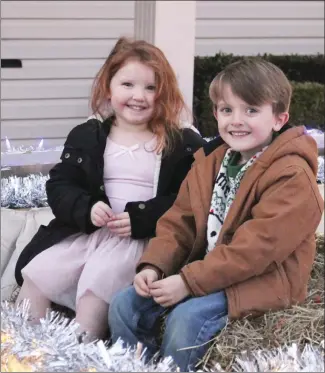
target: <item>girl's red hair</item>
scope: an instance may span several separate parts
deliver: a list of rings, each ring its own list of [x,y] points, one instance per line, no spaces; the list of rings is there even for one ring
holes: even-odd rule
[[[155,46],[142,40],[132,40],[123,37],[119,39],[97,75],[93,84],[91,103],[91,107],[94,113],[99,113],[104,119],[109,116],[106,109],[110,92],[110,84],[113,77],[122,66],[129,60],[136,60],[153,69],[155,73],[156,85],[155,110],[153,115],[148,124],[151,131],[157,135],[158,139],[158,143],[157,150],[164,150],[165,154],[170,152],[174,146],[176,138],[180,134],[181,122],[181,116],[184,110],[189,113],[179,88],[176,76],[171,66],[162,51]]]

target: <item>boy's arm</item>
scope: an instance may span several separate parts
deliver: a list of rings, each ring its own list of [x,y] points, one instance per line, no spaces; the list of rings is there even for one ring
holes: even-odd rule
[[[259,201],[252,209],[252,218],[240,226],[234,234],[229,245],[223,244],[219,245],[205,256],[204,260],[196,261],[184,266],[181,271],[182,276],[193,295],[200,296],[212,293],[266,272],[275,265],[281,263],[309,236],[315,232],[321,218],[323,207],[317,188],[316,181],[312,180],[302,167],[292,166],[283,170],[276,178],[272,185],[265,185]]]
[[[137,272],[141,271],[145,266],[152,265],[162,273],[167,276],[177,273],[183,265],[189,254],[195,241],[196,231],[195,222],[191,206],[187,181],[191,171],[182,184],[178,195],[173,206],[158,220],[156,231],[156,237],[151,239],[137,267]]]

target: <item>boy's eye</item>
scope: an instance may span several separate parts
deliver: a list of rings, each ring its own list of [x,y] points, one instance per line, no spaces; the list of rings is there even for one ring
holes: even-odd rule
[[[124,82],[121,84],[127,87],[131,87],[132,85],[132,83],[128,82]]]
[[[253,108],[248,108],[247,111],[247,113],[252,114],[257,113],[257,110]]]
[[[220,111],[224,113],[230,113],[231,111],[232,110],[228,107],[222,107],[224,108],[220,108]]]

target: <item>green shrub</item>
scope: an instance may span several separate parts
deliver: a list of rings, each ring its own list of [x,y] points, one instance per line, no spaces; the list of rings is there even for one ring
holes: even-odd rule
[[[324,55],[283,55],[279,56],[267,54],[261,56],[281,68],[292,83],[294,89],[290,114],[290,123],[297,125],[303,124],[309,127],[325,129],[324,108],[324,85],[325,81],[324,70]],[[208,95],[209,84],[216,75],[220,71],[229,64],[243,58],[243,56],[237,56],[230,54],[221,54],[210,57],[195,57],[194,80],[193,105],[193,112],[196,125],[203,136],[208,137],[214,136],[217,132],[217,124],[212,114],[212,107]]]
[[[293,87],[293,92],[290,110],[290,119],[289,123],[293,125],[304,125],[309,128],[318,128],[325,131],[324,99],[324,85],[319,83],[307,82],[303,83],[297,82],[291,82]],[[217,127],[217,123],[212,113],[212,105],[208,95],[208,89],[210,83],[206,82],[202,97],[200,104],[201,108],[201,114],[199,118],[196,117],[196,124],[203,137],[214,137],[218,132]]]
[[[303,124],[307,127],[318,128],[325,132],[324,103],[324,84],[314,83],[311,82],[297,83],[292,82],[293,88],[293,92],[291,105],[290,112],[290,123],[292,124],[299,125]]]

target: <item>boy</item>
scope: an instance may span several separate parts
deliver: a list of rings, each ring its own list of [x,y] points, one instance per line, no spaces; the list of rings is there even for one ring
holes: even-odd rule
[[[149,356],[159,350],[154,335],[154,325],[166,308],[170,308],[160,351],[163,356],[172,356],[181,371],[193,370],[208,348],[208,342],[226,325],[227,319],[238,319],[249,315],[256,316],[271,310],[279,310],[304,301],[307,291],[307,285],[315,254],[315,231],[320,221],[323,209],[323,202],[316,183],[317,163],[317,148],[314,140],[306,134],[304,127],[291,127],[287,124],[292,90],[289,82],[281,70],[271,63],[256,58],[239,61],[230,65],[217,75],[211,84],[209,92],[218,126],[220,138],[208,144],[196,153],[196,162],[183,183],[175,203],[158,222],[156,237],[151,240],[138,265],[134,285],[116,295],[110,307],[109,318],[113,342],[120,338],[129,345],[135,345],[139,341],[143,343]]]

